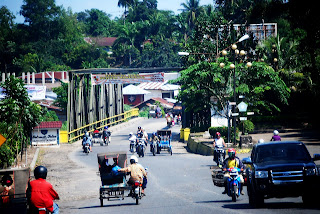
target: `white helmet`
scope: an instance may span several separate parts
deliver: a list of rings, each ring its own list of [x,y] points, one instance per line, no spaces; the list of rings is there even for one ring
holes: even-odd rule
[[[131,132],[128,134],[131,136],[134,134]]]
[[[260,139],[259,138],[258,143],[264,143],[264,139]]]
[[[138,163],[138,158],[134,155],[133,154],[130,158],[130,162],[131,164],[136,163]]]
[[[273,131],[274,135],[278,135],[280,133],[276,130]]]

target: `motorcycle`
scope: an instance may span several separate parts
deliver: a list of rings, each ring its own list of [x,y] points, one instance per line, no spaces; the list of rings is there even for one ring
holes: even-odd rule
[[[142,183],[138,182],[140,181],[135,181],[132,185],[132,187],[129,195],[131,195],[131,196],[135,201],[136,199],[136,205],[140,204],[139,203],[139,200],[141,200],[143,196],[142,191]]]
[[[83,148],[84,151],[82,151],[88,155],[90,151],[90,147],[89,143],[85,143],[84,147]]]
[[[227,170],[230,172],[230,176],[227,180],[227,195],[230,197],[232,197],[232,201],[235,202],[236,202],[237,198],[239,197],[241,193],[241,189],[240,176],[239,171],[240,173],[240,168],[231,168]]]
[[[110,138],[112,137],[108,136],[110,137],[105,136],[103,140],[104,141],[100,143],[100,146],[103,146],[103,143],[108,146],[110,142]]]
[[[145,150],[144,146],[145,147],[144,143],[142,139],[139,139],[139,140],[136,146],[136,151],[139,156],[140,157],[144,157]]]
[[[130,141],[130,152],[133,153],[134,153],[134,151],[135,141],[131,140]]]
[[[154,157],[156,153],[157,143],[156,141],[151,141],[150,147],[150,151],[153,155]]]
[[[225,158],[225,152],[223,148],[224,147],[217,147],[216,145],[215,150],[216,157],[215,155],[215,160],[214,160],[221,169]]]

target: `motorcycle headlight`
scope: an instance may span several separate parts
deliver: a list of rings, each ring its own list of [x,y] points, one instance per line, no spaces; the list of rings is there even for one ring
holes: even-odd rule
[[[255,171],[255,177],[258,178],[268,178],[268,171]]]
[[[308,168],[310,169],[306,169],[306,176],[311,176],[316,175],[316,169],[314,168]]]

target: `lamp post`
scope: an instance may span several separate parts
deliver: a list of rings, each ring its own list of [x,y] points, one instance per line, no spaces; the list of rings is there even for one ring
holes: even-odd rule
[[[235,43],[224,49],[220,52],[217,53],[217,59],[220,54],[221,54],[224,56],[226,56],[228,54],[226,50],[227,49],[231,47],[234,52],[233,57],[234,55],[234,63],[232,64],[230,64],[230,68],[233,69],[233,87],[234,101],[233,110],[231,111],[235,112],[236,106],[236,72],[235,68],[236,68],[235,64],[236,64],[235,56],[240,54],[240,56],[242,56],[246,55],[246,52],[243,50],[239,51],[236,44],[250,38],[249,35],[246,34],[243,36],[237,41]],[[230,128],[229,109],[229,102],[227,107],[228,129],[228,144],[230,141]],[[212,53],[196,53],[182,52],[178,52],[178,55],[183,56],[188,56],[191,54],[195,54],[193,55],[200,54],[214,54]],[[233,116],[234,134],[234,145],[236,142],[236,118],[234,117]],[[219,65],[222,69],[225,65],[224,63],[220,63]],[[247,66],[250,67],[252,66],[251,62],[249,62],[248,61]]]

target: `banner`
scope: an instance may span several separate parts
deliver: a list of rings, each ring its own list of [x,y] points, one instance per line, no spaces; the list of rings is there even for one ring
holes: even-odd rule
[[[27,85],[26,85],[24,86],[26,89],[29,97],[31,101],[35,100],[43,100],[45,99],[46,91],[46,86]],[[5,90],[2,88],[0,88],[0,99],[6,98],[5,97]]]
[[[92,75],[92,85],[109,84],[107,83],[118,84],[116,83],[125,84],[141,83],[148,82],[164,82],[164,75],[163,71],[158,73],[151,73],[131,74],[114,74],[96,75]]]

